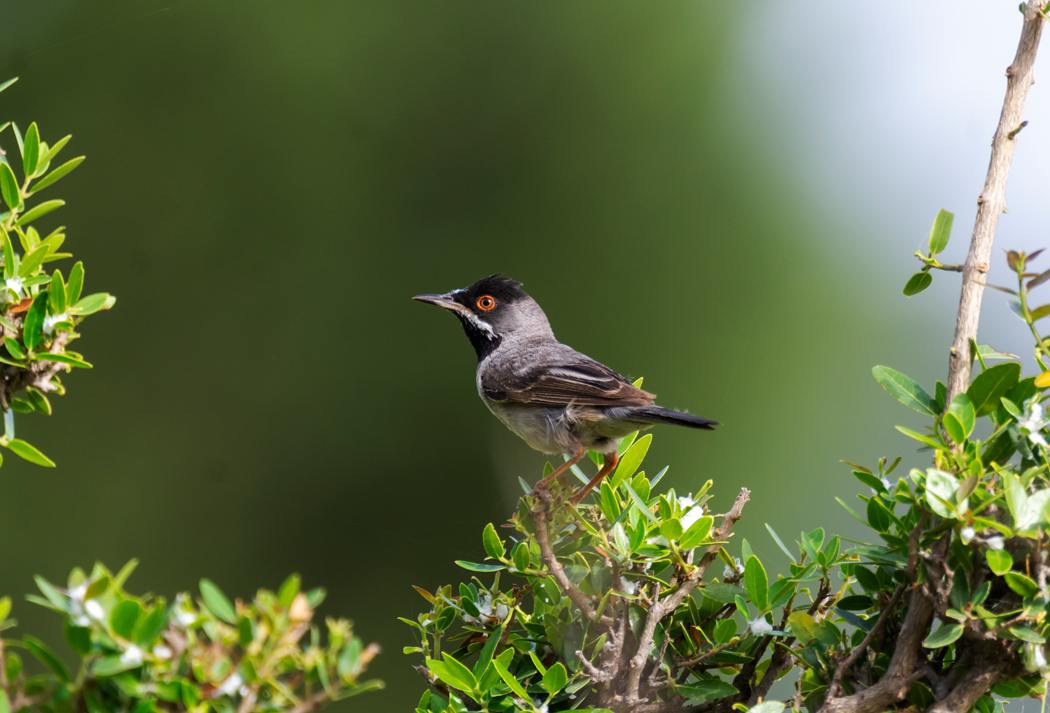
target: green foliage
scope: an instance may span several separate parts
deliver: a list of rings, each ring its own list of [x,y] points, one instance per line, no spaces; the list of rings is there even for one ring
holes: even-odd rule
[[[779,574],[756,556],[746,539],[731,547],[727,538],[740,510],[716,516],[706,510],[710,480],[694,497],[659,491],[641,469],[651,436],[626,445],[622,466],[593,493],[595,504],[575,508],[566,502],[576,487],[555,484],[549,494],[523,498],[507,526],[486,525],[481,540],[486,562],[459,562],[465,569],[485,575],[432,591],[416,587],[430,608],[407,622],[419,637],[405,652],[422,657],[419,669],[429,684],[416,712],[604,710],[675,710],[706,701],[718,709],[747,710],[747,702],[765,697],[773,682],[796,668],[795,699],[809,710],[876,685],[889,674],[898,647],[907,648],[908,671],[917,671],[899,706],[925,709],[969,675],[975,660],[996,662],[996,683],[975,701],[976,711],[1002,712],[1001,697],[1040,696],[1046,691],[1050,603],[1047,589],[1050,518],[1050,468],[1043,406],[1050,383],[1050,344],[1035,328],[1050,306],[1030,308],[1030,291],[1050,280],[1050,272],[1027,273],[1034,256],[1010,252],[1008,259],[1018,278],[1016,311],[1033,335],[1040,375],[1023,377],[1016,357],[973,343],[978,368],[967,391],[950,399],[939,381],[930,391],[897,370],[876,366],[872,375],[894,399],[931,420],[923,432],[897,427],[931,456],[930,466],[891,480],[902,459],[882,459],[872,468],[850,463],[851,474],[871,493],[859,495],[859,507],[841,503],[869,532],[850,547],[821,528],[800,535],[792,549],[767,525],[774,542],[791,561]],[[944,249],[952,220],[942,211],[930,237],[931,257]],[[786,706],[771,700],[750,710],[777,712]]]
[[[326,703],[382,687],[381,681],[362,681],[362,675],[378,650],[375,645],[364,646],[346,619],[326,619],[324,637],[312,618],[324,591],[300,592],[298,574],[289,578],[277,594],[261,589],[250,602],[231,602],[214,583],[202,579],[199,601],[183,592],[170,603],[153,595],[133,596],[123,588],[136,563],[131,561],[116,575],[97,563],[89,575],[74,569],[64,589],[37,577],[42,596],[30,595],[27,599],[62,615],[65,640],[79,661],[74,672],[42,640],[29,636],[0,642],[0,665],[6,673],[7,687],[0,686],[0,707],[9,712],[35,707],[53,713],[132,711],[138,713],[183,711],[223,713],[314,709]],[[13,627],[10,598],[0,599],[0,631]],[[23,670],[24,658],[17,648],[44,666],[44,674],[28,674]]]
[[[11,154],[0,151],[0,210],[3,281],[0,285],[0,330],[3,341],[0,360],[6,366],[5,379],[0,386],[0,405],[7,414],[4,433],[0,438],[0,446],[33,463],[51,467],[54,463],[33,446],[15,438],[13,412],[26,413],[35,412],[51,415],[51,406],[46,393],[65,393],[58,374],[76,368],[92,368],[81,354],[69,349],[68,345],[80,336],[77,329],[85,317],[98,311],[111,309],[116,298],[105,292],[81,296],[84,280],[84,266],[78,261],[70,270],[69,282],[65,281],[60,270],[49,271],[51,263],[71,258],[73,254],[60,251],[66,237],[64,227],[58,227],[43,237],[33,223],[64,205],[62,199],[36,200],[36,194],[65,176],[82,162],[85,157],[77,157],[52,169],[53,162],[69,140],[67,136],[50,145],[44,140],[36,123],[31,124],[23,136],[14,122],[7,122],[0,131],[9,127],[22,161],[10,162]],[[0,85],[0,91],[10,86],[15,79]]]

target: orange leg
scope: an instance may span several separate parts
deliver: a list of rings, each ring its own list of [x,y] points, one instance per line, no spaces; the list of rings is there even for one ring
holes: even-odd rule
[[[535,487],[532,493],[534,495],[541,490],[546,490],[554,480],[565,473],[574,465],[580,461],[587,451],[581,447],[580,451],[574,456],[557,468],[549,475],[541,480]]]
[[[587,494],[605,477],[615,468],[619,460],[619,456],[617,451],[613,451],[610,455],[605,456],[605,460],[603,466],[593,479],[584,487],[582,491],[572,498],[570,501],[573,505],[578,505]]]

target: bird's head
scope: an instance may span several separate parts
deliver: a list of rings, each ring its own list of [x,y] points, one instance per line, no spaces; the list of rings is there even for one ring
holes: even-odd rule
[[[484,278],[465,288],[454,290],[445,294],[426,294],[414,296],[414,300],[430,303],[447,309],[458,317],[477,353],[479,361],[492,352],[502,341],[510,336],[543,339],[553,337],[547,318],[537,303],[521,289],[521,283],[497,274]]]

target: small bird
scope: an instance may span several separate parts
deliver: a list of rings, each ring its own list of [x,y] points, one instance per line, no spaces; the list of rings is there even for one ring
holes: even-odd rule
[[[521,289],[521,283],[496,274],[445,294],[421,294],[412,299],[443,307],[458,317],[477,354],[476,386],[483,402],[500,421],[533,448],[547,454],[565,453],[569,459],[536,485],[534,493],[545,488],[581,459],[589,448],[605,456],[600,472],[571,501],[576,505],[618,464],[618,444],[623,437],[663,422],[711,431],[717,422],[653,404],[655,395],[636,387],[610,368],[557,341],[540,305]]]

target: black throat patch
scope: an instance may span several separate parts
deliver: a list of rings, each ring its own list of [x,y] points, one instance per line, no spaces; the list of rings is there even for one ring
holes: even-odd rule
[[[467,336],[476,352],[479,363],[496,349],[502,341],[501,337],[486,330],[481,329],[469,318],[462,314],[456,313],[462,325]]]

